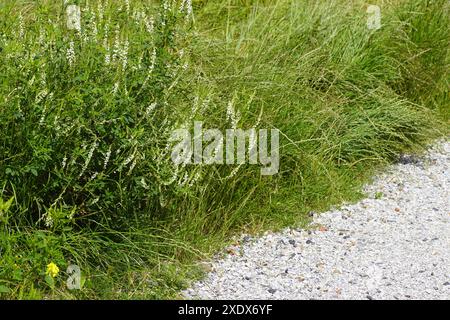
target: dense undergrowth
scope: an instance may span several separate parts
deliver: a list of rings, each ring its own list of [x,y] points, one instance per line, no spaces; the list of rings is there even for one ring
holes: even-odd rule
[[[449,109],[449,6],[447,1],[392,1],[382,4],[382,29],[370,31],[366,25],[366,4],[362,1],[255,0],[193,1],[193,12],[188,1],[106,1],[8,1],[0,3],[0,294],[2,298],[175,298],[180,288],[201,273],[195,262],[227,244],[231,236],[240,232],[258,232],[306,222],[309,211],[319,211],[360,196],[358,190],[374,170],[395,159],[402,151],[418,149],[433,138],[448,133]],[[231,125],[227,119],[230,106],[238,116],[240,128],[278,128],[281,133],[279,174],[263,177],[255,165],[229,165],[174,166],[167,147],[171,130],[181,127],[192,128],[194,119],[203,121],[207,127],[225,129]],[[82,270],[82,290],[67,290],[65,270],[69,264],[77,264]],[[67,30],[65,6],[77,2],[81,7],[81,30]],[[46,266],[53,261],[61,271],[55,278],[46,273]]]

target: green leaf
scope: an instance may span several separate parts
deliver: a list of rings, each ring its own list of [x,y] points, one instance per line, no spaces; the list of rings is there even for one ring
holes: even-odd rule
[[[23,272],[20,270],[14,270],[12,274],[12,278],[15,280],[19,281],[23,280]]]
[[[4,199],[0,198],[0,215],[4,214],[2,213],[7,213],[13,202],[14,198],[15,197],[11,197],[7,202],[3,202],[3,200]]]
[[[0,293],[9,293],[11,291],[9,287],[8,289],[8,287],[4,285],[0,285]]]
[[[55,282],[53,278],[49,275],[46,275],[45,277],[45,281],[53,290],[55,283]]]

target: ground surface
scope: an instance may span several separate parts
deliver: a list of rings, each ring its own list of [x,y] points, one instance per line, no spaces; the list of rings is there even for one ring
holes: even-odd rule
[[[367,187],[368,199],[314,217],[315,231],[292,229],[255,239],[244,237],[245,243],[232,254],[213,262],[212,270],[204,280],[196,283],[182,294],[187,298],[220,299],[450,299],[450,141],[440,141],[423,157],[405,156],[386,173],[376,178],[373,184]]]

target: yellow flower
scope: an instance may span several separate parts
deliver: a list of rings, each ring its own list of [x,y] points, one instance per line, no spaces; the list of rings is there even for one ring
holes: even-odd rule
[[[59,272],[59,268],[58,267],[55,263],[52,262],[47,265],[47,267],[46,274],[49,275],[54,278],[55,277],[56,277]]]

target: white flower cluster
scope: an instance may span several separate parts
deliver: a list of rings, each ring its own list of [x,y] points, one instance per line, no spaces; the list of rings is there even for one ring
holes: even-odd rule
[[[24,22],[22,14],[19,14],[18,20],[19,18],[18,30],[18,34],[20,39],[23,39],[24,35],[25,35]]]
[[[239,111],[235,111],[232,100],[230,101],[227,106],[227,120],[231,121],[231,122],[233,129],[236,129],[241,116]]]
[[[145,23],[146,29],[149,34],[152,34],[154,29],[154,21],[153,17],[148,17],[150,18],[145,19]]]
[[[67,59],[70,66],[74,66],[72,65],[74,64],[76,59],[75,50],[75,45],[73,41],[70,41],[69,46],[69,48],[67,50]]]
[[[189,18],[192,14],[193,13],[192,2],[191,0],[183,0],[180,6],[180,12],[186,14],[186,18]]]
[[[103,20],[104,16],[104,7],[101,0],[100,2],[99,0],[97,8],[99,19],[101,21]],[[106,3],[105,4],[106,6]]]
[[[147,16],[145,12],[141,11],[135,10],[132,15],[132,18],[138,25],[141,24],[145,26],[145,28],[149,34],[152,34],[154,30],[154,19],[152,16],[148,17]]]
[[[91,149],[90,149],[84,165],[79,175],[80,178],[84,173],[88,166],[92,158],[93,154],[95,150],[98,146],[98,142],[94,142],[92,145]]]
[[[105,57],[105,65],[109,65],[111,63],[111,59],[110,48],[108,42],[108,37],[110,28],[109,25],[109,20],[104,26],[103,46],[104,47],[106,52]],[[99,15],[100,17],[100,13],[99,12]],[[100,12],[100,10],[98,11]]]
[[[143,84],[142,85],[143,89],[146,86],[150,78],[156,64],[156,48],[153,48],[151,59],[151,64],[148,71],[148,74]]]
[[[187,172],[185,172],[183,176],[178,181],[178,186],[181,187],[187,186],[188,187],[192,187],[196,182],[200,180],[201,176],[201,172],[199,171],[198,170],[195,174],[191,174],[191,175]]]
[[[133,160],[133,162],[131,164],[128,172],[127,175],[130,175],[135,167],[137,163],[137,158],[136,156]]]
[[[38,43],[39,47],[43,47],[45,44],[46,32],[45,30],[41,28],[39,32]]]
[[[128,62],[128,58],[129,44],[128,40],[125,40],[121,50],[119,50],[119,60],[120,60],[122,65],[122,69],[125,70],[127,66]]]
[[[83,11],[84,12],[89,16],[89,20],[88,24],[89,30],[89,35],[86,35],[86,37],[88,37],[93,41],[95,41],[97,38],[98,34],[97,19],[97,15],[95,11],[92,11],[89,5],[87,5]]]
[[[105,158],[103,168],[105,170],[110,159],[111,153],[111,146],[110,146],[105,156]]]
[[[153,48],[151,60],[151,64],[149,69],[149,73],[150,75],[153,71],[156,63],[156,48]]]
[[[109,52],[107,52],[107,55],[105,59],[105,63],[108,64],[111,62],[117,62],[121,64],[122,70],[125,70],[127,66],[128,62],[129,40],[125,40],[122,44],[120,38],[120,31],[118,26],[117,25],[115,32],[115,39],[111,57],[109,56]]]
[[[112,51],[112,62],[115,62],[117,59],[121,47],[120,40],[120,33],[119,26],[116,26],[115,33],[115,39]]]
[[[61,166],[62,166],[62,169],[66,169],[65,168],[67,164],[67,156],[63,156],[65,157],[63,158]]]
[[[89,180],[91,181],[95,179],[97,177],[98,173],[99,172],[94,172],[94,175],[93,173]]]
[[[155,102],[151,104],[147,107],[145,114],[147,118],[153,111],[154,111],[157,106],[157,103]]]
[[[44,223],[47,228],[48,228],[52,227],[54,223],[53,219],[49,213],[48,210],[45,214],[45,221]]]
[[[119,169],[119,171],[121,171],[123,167],[124,167],[131,163],[131,165],[129,169],[128,174],[129,175],[134,168],[136,164],[137,161],[136,156],[136,150],[134,150],[134,152],[128,157],[127,158],[122,164]]]
[[[39,121],[39,125],[41,126],[43,125],[45,120],[46,110],[47,109],[46,106],[44,106],[41,117]]]
[[[118,80],[114,85],[113,88],[112,92],[115,96],[116,95],[119,89],[120,84]]]
[[[48,90],[47,89],[43,89],[43,90],[39,92],[36,96],[35,100],[35,104],[39,104],[48,94]]]
[[[127,15],[129,15],[130,11],[130,4],[129,0],[124,0],[125,4],[125,7]]]

